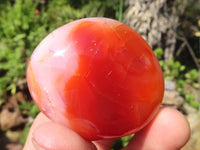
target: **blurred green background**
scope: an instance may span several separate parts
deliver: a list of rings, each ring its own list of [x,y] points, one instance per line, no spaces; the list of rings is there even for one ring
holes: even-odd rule
[[[168,0],[164,1],[156,0],[142,1],[126,0],[65,0],[0,0],[0,128],[0,146],[2,150],[7,149],[21,149],[26,140],[29,129],[35,117],[39,112],[39,110],[32,100],[28,91],[25,75],[27,63],[34,49],[45,36],[58,27],[77,19],[88,17],[94,17],[101,16],[115,19],[125,23],[141,34],[153,49],[160,63],[164,74],[165,80],[175,84],[175,90],[184,101],[178,109],[187,115],[182,106],[185,105],[192,107],[198,114],[200,103],[199,89],[200,87],[200,4],[199,0]],[[117,140],[112,149],[119,149],[127,144],[132,135]]]

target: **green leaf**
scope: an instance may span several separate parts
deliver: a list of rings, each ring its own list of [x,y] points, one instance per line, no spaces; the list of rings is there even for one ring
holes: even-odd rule
[[[24,145],[26,141],[30,130],[31,124],[32,123],[26,123],[25,128],[24,128],[21,136],[19,140],[21,144],[23,144]]]
[[[154,53],[159,60],[162,56],[163,56],[164,52],[162,48],[156,48],[154,51]]]
[[[33,104],[33,105],[30,110],[29,116],[33,117],[34,118],[38,115],[40,111],[36,104]]]
[[[180,66],[180,71],[184,71],[186,67],[183,65]]]

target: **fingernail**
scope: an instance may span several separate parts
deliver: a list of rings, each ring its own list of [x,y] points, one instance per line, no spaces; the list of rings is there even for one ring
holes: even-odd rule
[[[32,143],[35,149],[36,150],[45,150],[47,149],[42,148],[39,144],[38,145],[34,138],[32,138]]]

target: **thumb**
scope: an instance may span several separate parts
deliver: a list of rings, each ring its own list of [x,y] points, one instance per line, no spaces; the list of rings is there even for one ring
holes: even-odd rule
[[[36,150],[44,149],[47,150],[77,150],[84,149],[91,150],[95,150],[96,148],[93,143],[90,142],[85,140],[80,136],[76,133],[68,128],[67,128],[64,126],[56,124],[49,120],[45,119],[42,119],[41,121],[41,117],[43,118],[46,116],[40,114],[36,119],[29,134],[29,137],[25,146],[24,150],[31,150],[29,149]]]
[[[85,140],[80,136],[76,133],[68,128],[65,127],[52,122],[48,122],[41,125],[33,132],[33,140],[32,138],[35,147],[38,148],[38,147],[42,148],[46,150],[78,150],[83,149],[92,150],[96,149],[94,145],[92,143]]]

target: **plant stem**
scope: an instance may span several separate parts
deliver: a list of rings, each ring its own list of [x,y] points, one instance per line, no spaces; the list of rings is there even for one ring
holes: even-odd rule
[[[123,0],[120,0],[119,11],[119,17],[118,19],[121,23],[123,19]]]

